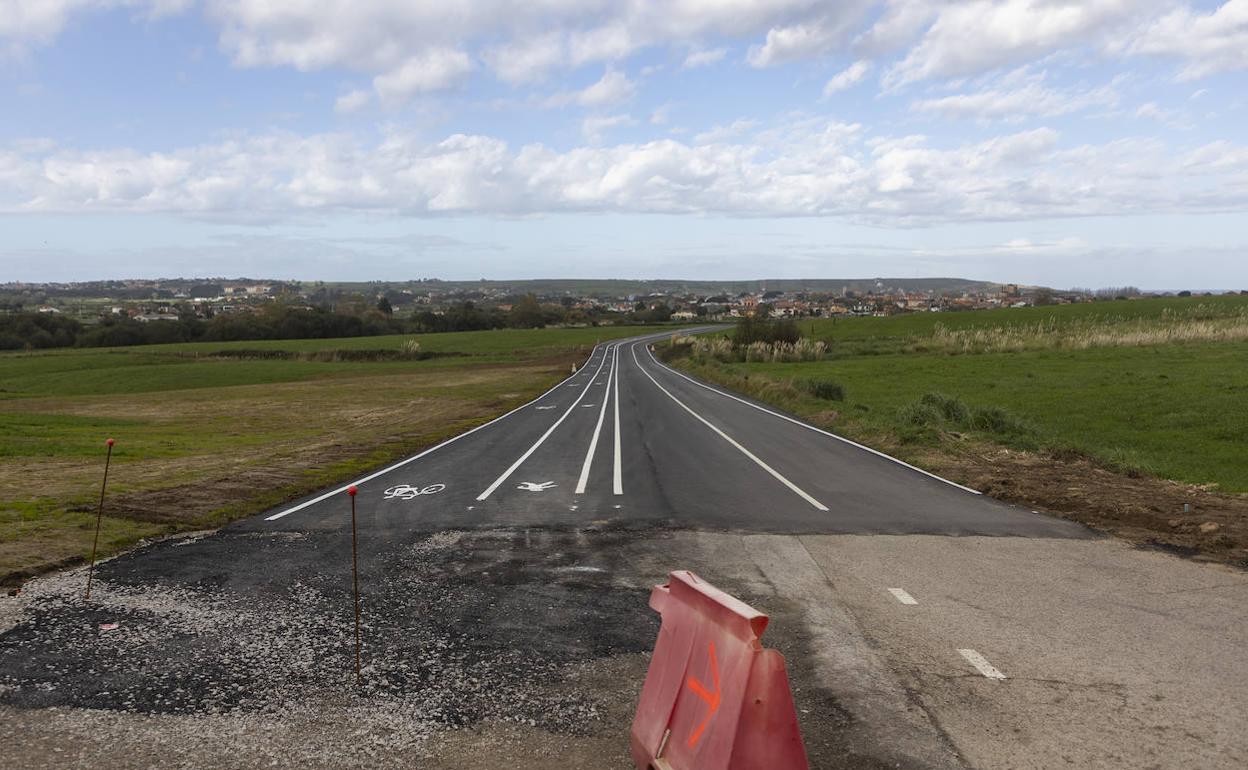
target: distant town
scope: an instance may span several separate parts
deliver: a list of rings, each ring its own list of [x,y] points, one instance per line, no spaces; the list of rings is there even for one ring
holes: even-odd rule
[[[69,315],[85,323],[108,317],[129,318],[141,323],[192,318],[207,320],[220,315],[256,313],[273,304],[355,313],[371,309],[399,318],[428,313],[441,316],[469,302],[478,309],[510,313],[526,298],[536,299],[556,323],[620,322],[645,312],[645,321],[725,320],[762,312],[774,317],[885,316],[918,312],[952,312],[994,308],[1068,304],[1148,295],[1133,287],[1058,290],[1042,287],[948,279],[881,279],[845,281],[834,289],[835,280],[756,282],[755,288],[742,288],[742,282],[697,282],[696,287],[668,281],[627,282],[532,281],[443,282],[435,279],[357,284],[239,279],[139,279],[74,283],[0,283],[0,313],[38,312]],[[619,283],[621,291],[613,291],[596,283]],[[1190,295],[1188,291],[1164,293]]]
[[[345,337],[492,329],[724,321],[745,317],[788,319],[964,312],[982,309],[1073,304],[1150,295],[1132,287],[1067,290],[951,278],[757,281],[727,282],[545,280],[457,282],[428,279],[405,282],[338,283],[237,279],[144,279],[71,283],[11,283],[0,285],[0,351],[62,347],[101,347],[184,342]]]

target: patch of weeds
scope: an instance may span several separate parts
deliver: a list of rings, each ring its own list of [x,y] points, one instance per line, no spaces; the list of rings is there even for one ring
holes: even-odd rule
[[[944,420],[959,426],[966,426],[970,419],[970,409],[959,399],[935,392],[930,392],[923,395],[920,400],[920,404],[930,407],[940,413]]]
[[[809,394],[819,399],[833,401],[845,401],[845,389],[841,383],[828,379],[812,379],[799,380],[798,385]]]
[[[917,401],[902,408],[899,413],[902,439],[909,442],[926,441],[939,438],[940,434],[960,430],[974,431],[1012,439],[1030,436],[1035,433],[1035,429],[1023,419],[999,407],[969,407],[958,398],[935,392],[928,392]]]
[[[1138,478],[1155,475],[1156,471],[1150,464],[1140,458],[1137,453],[1123,448],[1113,448],[1101,456],[1100,464],[1108,469],[1125,475],[1130,478]]]
[[[999,407],[988,407],[974,409],[970,417],[969,427],[974,430],[998,435],[1015,436],[1028,435],[1034,433],[1034,429],[1024,420],[1004,409]]]

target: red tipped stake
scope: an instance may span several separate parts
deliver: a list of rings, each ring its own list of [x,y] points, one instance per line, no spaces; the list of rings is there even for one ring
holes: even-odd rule
[[[89,599],[92,582],[94,564],[96,557],[102,521],[102,513],[109,468],[111,461],[111,454],[115,442],[113,438],[108,438],[105,443],[107,448],[106,461],[97,514],[97,523],[89,565],[87,586],[84,599]]]
[[[347,488],[347,492],[351,499],[352,555],[355,628],[355,669],[358,682],[362,681],[361,666],[361,621],[358,579],[357,540],[356,525],[356,509],[355,500],[358,490],[353,484]]]

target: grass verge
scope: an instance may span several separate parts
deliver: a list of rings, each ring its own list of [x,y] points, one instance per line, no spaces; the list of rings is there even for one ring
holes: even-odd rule
[[[100,551],[107,556],[146,538],[217,527],[413,453],[526,402],[568,374],[571,363],[582,361],[596,342],[650,331],[637,327],[455,333],[421,336],[420,355],[413,355],[409,337],[202,344],[0,355],[0,584],[10,586],[42,571],[82,561],[90,551],[106,436],[116,438]],[[244,351],[222,356],[220,350]]]
[[[1248,341],[1178,342],[1162,334],[1157,343],[1075,348],[1032,346],[1014,351],[951,355],[943,350],[855,353],[842,348],[826,360],[806,362],[726,362],[677,356],[673,363],[692,374],[769,403],[823,427],[1000,498],[1084,522],[1142,543],[1153,543],[1214,559],[1248,565],[1248,411],[1242,407],[1248,390]],[[859,347],[866,349],[879,342],[855,331]],[[856,319],[891,328],[895,319]]]

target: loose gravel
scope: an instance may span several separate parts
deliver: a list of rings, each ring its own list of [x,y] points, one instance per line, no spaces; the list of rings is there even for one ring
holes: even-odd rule
[[[621,586],[613,566],[611,535],[600,535],[587,554],[583,532],[497,530],[435,533],[375,546],[362,561],[364,670],[356,682],[348,548],[340,533],[250,533],[227,530],[215,535],[158,543],[98,566],[90,601],[82,597],[86,574],[80,569],[42,578],[0,602],[0,714],[11,727],[3,739],[5,755],[27,766],[95,765],[192,767],[271,766],[359,767],[398,764],[425,756],[431,738],[456,730],[527,730],[546,737],[592,738],[607,729],[620,734],[619,716],[630,708],[658,625],[646,606],[647,588]],[[593,667],[622,665],[633,678],[607,692],[593,676]],[[268,564],[283,561],[282,582],[267,580]],[[255,566],[248,574],[226,571],[239,564]]]

